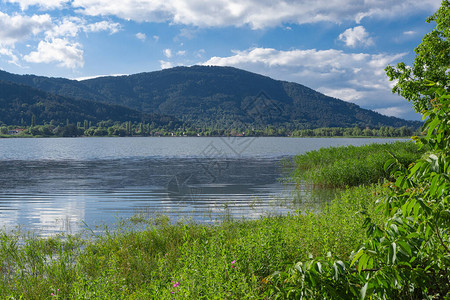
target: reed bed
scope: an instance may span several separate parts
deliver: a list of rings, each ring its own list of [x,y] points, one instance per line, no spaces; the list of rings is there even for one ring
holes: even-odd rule
[[[387,160],[394,157],[402,164],[407,166],[422,156],[428,150],[425,148],[419,149],[417,145],[412,142],[398,142],[382,144],[372,144],[364,146],[353,146],[324,148],[296,156],[294,159],[295,170],[293,176],[297,182],[304,181],[314,186],[331,187],[337,187],[342,188],[348,186],[356,186],[362,184],[378,183],[384,179],[389,179],[389,172],[384,169],[384,165]]]

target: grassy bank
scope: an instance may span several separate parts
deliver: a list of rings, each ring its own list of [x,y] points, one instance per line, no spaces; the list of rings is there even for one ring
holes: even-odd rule
[[[339,255],[348,256],[351,250],[360,243],[364,235],[360,230],[364,217],[359,211],[365,211],[376,218],[373,208],[377,193],[382,192],[379,187],[356,187],[340,193],[333,201],[323,207],[320,213],[300,212],[283,217],[268,217],[253,221],[237,221],[225,222],[219,225],[172,224],[165,218],[148,220],[144,230],[132,231],[125,223],[117,229],[89,239],[81,239],[73,236],[65,237],[42,238],[18,233],[0,235],[0,299],[93,299],[242,299],[266,297],[267,284],[264,278],[294,262],[307,258],[309,254],[316,256],[330,251]]]
[[[395,143],[377,144],[372,144],[364,146],[353,146],[324,148],[299,155],[294,158],[295,169],[294,176],[297,182],[304,180],[312,185],[321,186],[338,187],[353,186],[364,184],[376,183],[385,178],[389,178],[389,173],[384,170],[384,163],[389,159],[393,157],[397,158],[400,163],[406,166],[418,159],[426,152],[426,148],[419,150],[417,145],[412,142],[393,142]]]
[[[314,257],[323,256],[330,252],[337,257],[349,257],[352,251],[362,243],[366,235],[362,227],[364,221],[368,215],[378,224],[382,225],[384,217],[375,211],[376,202],[387,190],[379,185],[363,185],[339,191],[332,201],[324,203],[319,212],[312,206],[286,216],[273,216],[251,221],[236,220],[214,225],[203,225],[192,223],[171,224],[166,217],[144,219],[139,216],[121,224],[114,230],[105,229],[103,233],[82,238],[75,236],[65,236],[42,238],[18,232],[12,233],[0,233],[0,299],[189,299],[272,299],[276,293],[277,286],[266,279],[275,272],[288,269],[296,262],[308,259],[310,255]],[[390,144],[355,147],[339,147],[310,152],[296,158],[297,176],[304,171],[307,179],[320,185],[350,185],[359,183],[352,180],[371,169],[382,169],[386,158],[392,153],[404,164],[408,164],[424,153],[411,143],[398,142]],[[367,178],[383,179],[383,172],[374,177],[362,177],[360,181],[374,181]],[[144,229],[134,230],[133,222],[139,222]],[[310,175],[318,173],[329,181],[320,181],[322,177]]]

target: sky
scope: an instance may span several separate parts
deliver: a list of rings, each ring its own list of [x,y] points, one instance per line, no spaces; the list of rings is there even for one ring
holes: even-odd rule
[[[427,24],[425,19],[439,8],[441,0],[211,0],[207,1],[193,0],[0,0],[0,69],[17,74],[28,74],[75,79],[156,71],[177,66],[206,65],[230,66],[265,75],[275,79],[299,83],[323,93],[387,115],[413,120],[421,120],[421,116],[413,111],[411,103],[391,93],[393,83],[388,81],[384,71],[385,66],[404,62],[410,65],[414,62],[414,50],[425,34],[434,28],[434,24]]]

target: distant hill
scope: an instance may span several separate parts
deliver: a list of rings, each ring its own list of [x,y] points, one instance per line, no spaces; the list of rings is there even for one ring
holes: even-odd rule
[[[96,122],[104,120],[108,120],[119,121],[154,122],[159,125],[164,125],[170,122],[179,122],[175,117],[145,114],[132,109],[121,106],[71,98],[52,94],[32,88],[28,86],[8,82],[0,81],[0,122],[9,125],[29,125],[34,114],[37,124],[42,124],[46,122],[54,121],[58,124],[65,124],[67,119],[73,122],[83,122],[84,120]]]
[[[178,67],[154,72],[115,77],[103,77],[81,81],[77,81],[60,78],[52,78],[29,75],[15,75],[0,70],[0,79],[23,84],[52,93],[78,99],[88,99],[93,101],[119,105],[142,112],[170,115],[199,126],[215,126],[219,128],[230,128],[242,126],[263,127],[270,125],[277,126],[282,125],[289,128],[345,127],[362,126],[378,127],[383,126],[402,127],[400,126],[419,127],[421,123],[387,116],[361,108],[357,105],[324,95],[300,84],[272,79],[268,77],[230,67],[192,66],[194,67]]]

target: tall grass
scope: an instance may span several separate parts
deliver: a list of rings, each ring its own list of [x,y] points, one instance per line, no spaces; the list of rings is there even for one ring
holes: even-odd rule
[[[113,230],[106,228],[103,234],[83,239],[73,236],[45,238],[19,233],[0,233],[0,299],[215,299],[262,299],[266,297],[267,283],[264,278],[292,263],[307,258],[309,254],[316,256],[330,251],[335,254],[345,256],[361,242],[364,234],[360,230],[364,217],[361,211],[378,218],[373,208],[375,200],[383,190],[379,187],[358,187],[341,192],[318,213],[306,210],[285,216],[267,217],[252,221],[235,220],[216,225],[182,224],[171,224],[166,217],[145,220],[145,229],[135,231],[125,223]]]
[[[372,144],[364,146],[353,146],[324,148],[299,155],[294,158],[295,169],[294,174],[294,178],[299,182],[303,180],[313,185],[333,187],[338,187],[353,186],[364,184],[376,183],[385,178],[389,178],[389,173],[384,170],[384,163],[393,156],[406,166],[418,159],[426,152],[425,148],[419,150],[417,145],[412,142],[393,142],[395,143],[377,144]]]

